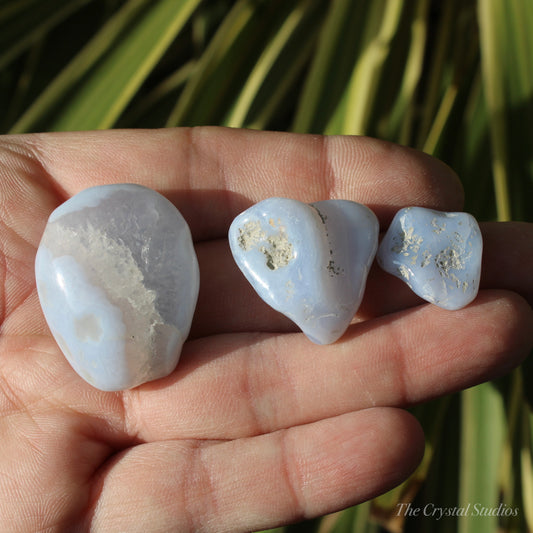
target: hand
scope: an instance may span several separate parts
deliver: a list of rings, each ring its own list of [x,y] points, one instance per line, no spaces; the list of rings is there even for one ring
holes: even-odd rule
[[[225,235],[233,217],[252,203],[271,196],[283,196],[311,202],[332,197],[356,200],[374,209],[384,230],[398,208],[414,204],[445,210],[461,210],[462,192],[456,177],[443,164],[412,150],[365,138],[304,136],[208,128],[191,130],[125,131],[31,135],[0,139],[0,444],[0,531],[235,531],[256,530],[327,513],[374,497],[406,479],[421,459],[424,438],[416,420],[401,408],[499,376],[519,363],[533,343],[533,284],[531,276],[533,227],[526,224],[484,224],[485,248],[482,290],[473,304],[452,313],[422,302],[401,282],[375,267],[370,274],[364,304],[345,336],[332,346],[315,346],[286,319],[269,308],[253,292],[231,258]],[[133,181],[161,191],[175,203],[191,226],[201,269],[201,288],[193,328],[176,371],[168,377],[122,393],[105,393],[92,388],[73,372],[50,335],[38,303],[33,268],[36,249],[49,213],[68,197],[91,185]]]

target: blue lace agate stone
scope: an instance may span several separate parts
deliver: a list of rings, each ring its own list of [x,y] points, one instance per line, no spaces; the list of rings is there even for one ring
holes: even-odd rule
[[[330,200],[307,204],[294,200],[282,198],[270,198],[253,206],[234,219],[229,231],[229,242],[236,263],[262,299],[271,306],[293,320],[314,343],[327,344],[335,341],[343,334],[353,318],[361,302],[369,269],[376,252],[379,227],[375,215],[365,206],[346,200]]]
[[[464,212],[449,213],[418,207],[409,207],[400,210],[394,218],[380,245],[377,258],[380,265],[384,270],[404,280],[417,295],[438,306],[450,310],[457,310],[469,304],[477,295],[480,280],[482,251],[482,238],[478,224],[474,217]]]
[[[189,332],[199,290],[199,270],[188,225],[173,204],[161,195],[145,187],[129,184],[95,186],[81,192],[57,208],[50,216],[37,252],[35,270],[39,299],[51,332],[70,364],[81,377],[98,389],[112,391],[130,388],[172,373],[178,361],[182,346]]]

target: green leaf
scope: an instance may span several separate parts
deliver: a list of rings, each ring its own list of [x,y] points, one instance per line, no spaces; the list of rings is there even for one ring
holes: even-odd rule
[[[521,470],[521,476],[523,499],[522,497],[524,515],[527,531],[533,531],[533,413],[528,408],[527,403],[523,402],[522,407],[521,434],[520,458]]]
[[[320,528],[319,533],[377,533],[379,530],[377,523],[371,523],[371,502],[365,502],[326,518]]]
[[[255,100],[268,80],[270,86],[274,84],[268,79],[273,70],[275,65],[279,62],[282,55],[288,56],[294,61],[299,62],[290,51],[295,49],[295,35],[298,33],[300,49],[306,57],[308,48],[302,45],[303,36],[301,29],[309,15],[312,0],[304,0],[297,3],[291,11],[287,13],[273,29],[272,36],[266,44],[262,47],[262,51],[236,100],[232,109],[224,124],[233,127],[241,127],[246,124],[246,119]],[[290,76],[290,71],[294,68],[287,59],[283,61],[285,68],[279,70],[275,80],[275,84],[281,84],[286,77]]]
[[[4,68],[11,61],[45,35],[66,18],[92,0],[11,0],[0,7],[0,69]]]
[[[364,45],[346,89],[346,104],[343,111],[342,134],[364,134],[368,132],[368,121],[374,104],[374,100],[383,71],[383,67],[390,51],[390,45],[398,29],[404,4],[402,0],[375,1],[369,13],[365,30]]]
[[[343,95],[361,49],[361,41],[367,21],[366,14],[372,4],[369,0],[358,2],[347,0],[335,0],[330,2],[330,6],[321,29],[316,51],[304,83],[302,93],[298,99],[296,111],[291,130],[298,132],[307,132],[318,133],[324,131]]]
[[[459,533],[484,533],[498,530],[498,517],[489,511],[498,509],[500,489],[500,463],[506,428],[505,416],[501,394],[492,384],[486,383],[462,392],[461,455],[459,499],[459,507],[466,510],[464,516],[459,516]]]
[[[504,87],[505,79],[503,69],[505,59],[502,55],[502,50],[500,46],[503,30],[501,23],[503,15],[504,6],[498,0],[479,1],[479,16],[481,40],[482,61],[485,91],[490,119],[490,127],[493,155],[493,169],[498,215],[499,220],[508,221],[511,217],[509,195],[508,175],[507,171],[508,167],[507,126],[503,112],[505,108],[505,94]]]
[[[263,1],[238,0],[225,17],[199,61],[197,68],[179,98],[167,121],[167,126],[185,126],[217,123],[226,124],[228,110],[232,109],[240,93],[272,35],[292,9],[291,3],[279,0]],[[264,66],[255,68],[256,76],[260,68],[264,74]],[[248,84],[248,94],[253,91]]]
[[[102,27],[86,45],[63,69],[60,73],[36,99],[18,120],[11,129],[11,133],[20,133],[42,129],[51,129],[50,123],[45,122],[51,114],[58,119],[65,110],[58,110],[59,105],[68,102],[69,96],[72,92],[74,87],[87,77],[97,64],[116,44],[123,33],[134,21],[146,4],[148,0],[130,0]]]
[[[196,61],[192,60],[180,66],[180,67],[157,85],[151,89],[148,93],[138,100],[132,108],[127,110],[125,114],[121,119],[119,127],[131,127],[131,125],[143,120],[148,120],[144,117],[153,115],[157,106],[162,102],[172,97],[191,77],[197,67]]]
[[[96,68],[52,125],[53,130],[97,129],[108,128],[112,126],[168,47],[183,27],[201,0],[160,0],[151,5],[119,41]]]
[[[154,2],[130,0],[106,25],[69,65],[13,129],[14,132],[27,130],[41,118],[51,106],[63,98],[82,77],[84,81],[64,104],[47,128],[53,130],[82,130],[108,128],[112,126],[147,76],[190,17],[201,0],[184,0],[178,3],[174,0],[161,0]]]

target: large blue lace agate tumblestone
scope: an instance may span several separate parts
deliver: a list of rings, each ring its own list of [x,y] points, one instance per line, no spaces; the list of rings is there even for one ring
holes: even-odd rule
[[[377,257],[379,263],[383,269],[405,281],[416,294],[439,307],[450,310],[457,310],[469,304],[477,295],[480,280],[482,251],[482,238],[478,224],[473,216],[462,212],[442,212],[420,207],[408,207],[398,211],[380,245]]]
[[[308,204],[286,198],[271,198],[256,204],[235,218],[229,230],[229,242],[236,263],[262,299],[271,306],[293,320],[312,341],[319,344],[327,344],[335,341],[343,334],[353,318],[362,300],[368,272],[376,252],[379,227],[375,216],[366,206],[345,200],[329,200]]]
[[[199,290],[199,270],[188,225],[173,204],[155,191],[138,185],[120,184],[94,187],[81,192],[57,208],[50,216],[37,252],[35,270],[38,294],[46,320],[57,343],[76,372],[94,387],[107,391],[122,390],[168,375],[175,368],[184,342],[189,332]]]

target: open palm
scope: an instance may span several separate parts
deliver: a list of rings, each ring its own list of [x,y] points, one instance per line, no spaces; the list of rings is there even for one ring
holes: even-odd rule
[[[423,451],[423,435],[415,419],[401,408],[498,376],[519,363],[533,343],[531,263],[533,228],[525,224],[490,224],[482,226],[485,242],[482,290],[473,305],[453,313],[422,302],[399,281],[375,268],[370,273],[364,303],[345,336],[332,346],[313,346],[289,321],[269,308],[256,296],[232,261],[225,234],[233,217],[254,202],[275,195],[311,201],[342,197],[364,203],[375,211],[384,230],[397,209],[411,204],[453,211],[461,208],[462,194],[457,179],[444,165],[413,151],[366,138],[334,138],[207,128],[190,130],[124,131],[3,137],[0,142],[0,531],[241,531],[256,530],[327,513],[372,497],[401,482],[417,466]],[[117,182],[139,183],[160,191],[178,207],[191,227],[201,270],[200,295],[191,333],[176,371],[166,378],[120,393],[100,392],[75,375],[51,337],[38,303],[33,270],[36,248],[50,212],[70,196],[89,186]]]

